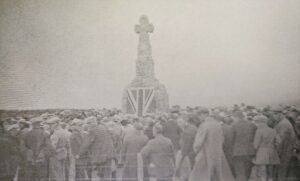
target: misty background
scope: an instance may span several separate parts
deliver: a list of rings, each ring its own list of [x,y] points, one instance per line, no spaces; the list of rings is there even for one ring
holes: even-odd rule
[[[124,88],[135,76],[135,62],[137,55],[138,36],[134,31],[134,25],[138,24],[140,15],[146,14],[154,27],[154,32],[150,36],[156,76],[167,88],[171,105],[191,106],[200,105],[208,106],[229,105],[242,102],[252,105],[283,104],[300,104],[300,0],[230,0],[226,1],[196,0],[125,0],[0,0],[0,109],[75,108],[121,107],[121,99]]]

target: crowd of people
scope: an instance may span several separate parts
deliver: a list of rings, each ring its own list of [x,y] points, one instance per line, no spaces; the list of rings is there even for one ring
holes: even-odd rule
[[[135,181],[155,179],[159,181],[181,180],[186,181],[237,181],[261,180],[270,181],[300,180],[300,109],[294,106],[265,107],[261,108],[242,104],[229,107],[218,107],[214,108],[194,107],[180,108],[180,106],[174,106],[166,113],[148,114],[142,117],[123,113],[116,109],[110,110],[106,109],[82,111],[59,111],[28,116],[20,115],[0,119],[0,181],[53,181],[112,180]]]

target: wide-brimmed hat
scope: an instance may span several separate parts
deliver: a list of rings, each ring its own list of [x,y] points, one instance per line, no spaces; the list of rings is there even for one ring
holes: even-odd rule
[[[267,123],[268,122],[268,118],[266,116],[262,115],[258,115],[254,117],[253,120],[258,123]]]
[[[98,122],[97,123],[97,118],[95,116],[91,116],[85,119],[85,120],[87,124],[97,124]]]
[[[13,124],[7,127],[7,131],[11,131],[11,130],[15,129],[19,130],[20,128],[18,124]]]
[[[30,125],[30,122],[26,121],[25,119],[21,119],[20,121],[19,119],[19,124],[26,125]]]
[[[281,113],[285,110],[281,107],[280,106],[276,107],[272,107],[271,109],[271,112],[276,113]]]
[[[53,117],[52,117],[46,120],[45,123],[48,124],[56,124],[60,122],[60,118],[56,116],[55,116]]]
[[[143,125],[142,122],[135,122],[133,125],[136,130],[142,130],[143,129]]]
[[[30,120],[33,125],[39,124],[43,121],[42,117],[35,117]]]
[[[199,108],[196,110],[197,114],[209,114],[210,112],[208,108],[202,107],[200,108]]]
[[[234,111],[231,116],[234,117],[239,118],[243,118],[244,116],[244,115],[243,111],[239,110],[235,111]]]
[[[70,124],[71,126],[75,125],[79,125],[79,126],[83,124],[83,120],[76,118],[72,120]]]

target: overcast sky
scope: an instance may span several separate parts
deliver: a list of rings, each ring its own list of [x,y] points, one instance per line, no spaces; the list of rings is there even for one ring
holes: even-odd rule
[[[178,104],[184,106],[205,105],[209,106],[226,105],[243,102],[254,105],[285,103],[300,100],[300,0],[228,0],[224,1],[204,0],[89,0],[0,0],[0,108],[10,109],[21,108],[81,108],[120,107],[123,89],[135,77],[135,62],[137,55],[138,36],[134,31],[134,25],[138,23],[140,14],[147,14],[155,30],[150,36],[156,76],[166,87],[169,94],[170,104]]]

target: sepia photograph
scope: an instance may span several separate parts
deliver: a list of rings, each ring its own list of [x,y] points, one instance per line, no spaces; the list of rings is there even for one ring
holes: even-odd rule
[[[300,181],[300,0],[135,0],[0,0],[0,181]]]

